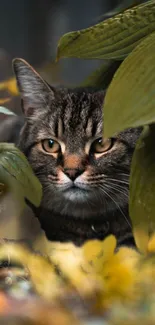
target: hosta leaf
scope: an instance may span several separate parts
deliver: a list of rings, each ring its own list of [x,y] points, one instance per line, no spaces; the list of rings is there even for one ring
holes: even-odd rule
[[[0,106],[0,114],[3,113],[1,114],[12,115],[17,115],[15,113],[4,107]]]
[[[88,76],[80,86],[83,87],[95,87],[105,89],[108,87],[112,79],[114,74],[120,65],[122,61],[120,61],[106,60],[103,65],[96,70],[89,76]]]
[[[58,44],[57,56],[57,60],[63,57],[74,57],[88,59],[123,59],[140,43],[142,39],[155,30],[155,0],[151,0],[146,3],[139,5],[113,17],[106,20],[96,25],[89,28],[78,31],[68,33],[62,36]]]
[[[129,127],[134,127],[151,123],[155,121],[155,66],[154,62],[155,58],[155,32],[150,35],[126,58],[118,69],[108,89],[104,104],[104,130],[105,136],[109,137],[115,133]],[[112,118],[117,115],[117,119]]]
[[[149,238],[155,230],[155,152],[154,148],[155,130],[155,124],[145,127],[138,141],[133,157],[131,174],[130,179],[130,201],[129,208],[130,216],[132,221],[135,240],[138,246],[141,251],[146,252]]]
[[[14,144],[0,143],[0,183],[5,185],[6,189],[6,192],[11,193],[17,202],[18,207],[21,212],[24,207],[25,203],[24,199],[26,199],[36,206],[39,206],[41,200],[42,194],[42,190],[41,185],[39,181],[34,174],[26,158],[23,153],[16,148]]]

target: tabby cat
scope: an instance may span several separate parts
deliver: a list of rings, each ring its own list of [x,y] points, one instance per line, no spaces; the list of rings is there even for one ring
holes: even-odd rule
[[[128,213],[128,193],[130,164],[135,144],[140,133],[140,129],[129,129],[108,139],[102,138],[103,130],[103,119],[102,106],[106,91],[100,90],[77,88],[79,89],[54,88],[47,84],[33,68],[23,59],[14,59],[13,66],[21,96],[25,122],[20,134],[19,147],[27,157],[33,169],[43,186],[43,198],[39,208],[32,207],[35,215],[39,220],[49,240],[65,242],[71,241],[80,246],[86,240],[95,238],[102,239],[109,234],[115,234],[119,243],[133,243],[131,224]]]

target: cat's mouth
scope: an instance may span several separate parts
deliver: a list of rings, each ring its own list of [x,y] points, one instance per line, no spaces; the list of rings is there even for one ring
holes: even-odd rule
[[[74,200],[80,201],[78,200],[82,201],[81,200],[83,201],[90,190],[88,190],[88,189],[84,184],[78,185],[77,185],[73,183],[71,186],[63,190],[63,194],[65,198],[71,201],[76,201]]]

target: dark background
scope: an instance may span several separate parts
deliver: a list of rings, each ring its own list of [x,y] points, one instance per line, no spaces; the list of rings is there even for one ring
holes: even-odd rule
[[[60,37],[65,33],[74,30],[85,28],[98,22],[101,15],[115,7],[120,1],[118,0],[0,0],[0,80],[7,78],[7,76],[11,74],[11,60],[15,57],[20,57],[24,58],[30,63],[36,67],[40,67],[45,63],[55,58],[57,43]],[[74,83],[79,82],[93,70],[99,63],[94,61],[87,61],[72,59],[66,59],[60,63],[62,80],[67,83]]]

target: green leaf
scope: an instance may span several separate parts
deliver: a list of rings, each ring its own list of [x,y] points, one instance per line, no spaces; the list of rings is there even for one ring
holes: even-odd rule
[[[129,127],[135,127],[149,124],[155,122],[155,63],[154,65],[155,57],[155,31],[145,39],[123,62],[116,72],[107,92],[104,104],[104,133],[107,138],[118,132]],[[117,115],[117,119],[112,118]]]
[[[80,86],[83,87],[95,87],[105,89],[108,87],[112,79],[114,74],[120,65],[122,61],[118,61],[106,60],[103,65],[96,70],[89,76],[88,76]]]
[[[58,44],[57,55],[57,60],[64,57],[74,57],[88,59],[122,59],[126,57],[142,40],[145,37],[155,30],[155,0],[152,0],[145,3],[137,6],[133,8],[127,10],[122,13],[117,15],[89,28],[78,31],[68,33],[62,36]]]
[[[41,200],[42,194],[42,188],[40,182],[34,174],[31,167],[23,153],[13,144],[4,143],[0,143],[0,183],[5,186],[5,192],[7,193],[11,193],[17,203],[19,213],[21,213],[25,206],[25,199],[29,200],[33,204],[36,206],[39,206]],[[3,193],[1,193],[2,197],[3,200]]]
[[[0,113],[8,115],[15,115],[16,117],[16,114],[8,109],[4,107],[0,106]]]
[[[133,231],[135,240],[139,249],[143,252],[147,252],[147,246],[149,238],[155,230],[155,152],[154,148],[155,130],[155,123],[150,126],[145,126],[143,131],[139,139],[133,156],[131,173],[130,178],[130,196],[129,211],[133,226]]]

